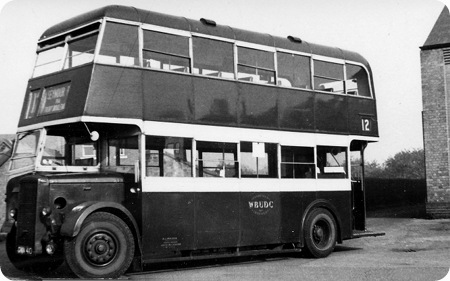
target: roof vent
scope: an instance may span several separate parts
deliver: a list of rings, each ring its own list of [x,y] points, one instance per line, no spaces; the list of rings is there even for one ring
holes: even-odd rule
[[[302,43],[302,39],[298,37],[293,36],[289,36],[287,37],[291,42],[298,43]]]
[[[216,26],[217,25],[215,21],[209,19],[201,18],[200,20],[203,24],[212,26]]]

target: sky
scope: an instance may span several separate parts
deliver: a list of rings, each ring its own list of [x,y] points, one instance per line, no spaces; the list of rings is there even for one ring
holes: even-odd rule
[[[380,141],[369,145],[366,151],[366,160],[382,163],[388,158],[404,150],[423,148],[421,75],[420,68],[420,47],[424,44],[433,26],[445,5],[450,4],[450,0],[443,1],[427,0],[241,0],[163,0],[38,0],[0,0],[0,134],[15,134],[28,80],[31,75],[36,56],[36,42],[43,32],[49,27],[69,18],[100,7],[113,4],[124,5],[194,19],[206,18],[215,20],[218,24],[285,37],[292,35],[309,42],[342,48],[360,53],[369,61],[373,72],[377,104]]]

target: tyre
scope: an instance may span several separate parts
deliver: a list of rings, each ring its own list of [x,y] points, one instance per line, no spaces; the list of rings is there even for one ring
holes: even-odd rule
[[[16,254],[16,245],[15,241],[16,231],[15,225],[7,235],[5,246],[7,255],[11,263],[18,269],[22,271],[36,273],[40,275],[49,273],[57,268],[63,264],[63,259],[61,253],[57,253],[52,256],[46,255],[42,255],[34,257],[29,257]]]
[[[64,244],[64,253],[66,261],[71,270],[78,276],[82,278],[118,278],[128,269],[134,257],[135,244],[133,236],[128,226],[118,217],[109,213],[101,212],[90,214],[82,224],[79,234],[76,237],[66,240]]]
[[[334,249],[336,244],[337,238],[337,227],[334,219],[330,212],[325,209],[318,208],[312,210],[307,216],[304,227],[304,236],[306,249],[306,253],[311,257],[316,258],[322,258],[328,256]]]

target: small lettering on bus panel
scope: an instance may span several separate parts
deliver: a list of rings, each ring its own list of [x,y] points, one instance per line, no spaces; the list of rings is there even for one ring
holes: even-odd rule
[[[259,215],[264,215],[268,214],[270,210],[274,208],[274,201],[273,201],[267,196],[261,194],[253,197],[251,199],[248,203],[249,208],[254,214]]]
[[[178,237],[163,237],[161,247],[164,248],[171,248],[180,247],[181,245],[182,244],[178,241]]]

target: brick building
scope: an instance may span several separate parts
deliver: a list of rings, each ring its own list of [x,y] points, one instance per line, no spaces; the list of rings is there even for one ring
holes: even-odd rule
[[[445,217],[450,218],[450,16],[448,8],[444,7],[425,43],[421,48],[422,95],[423,103],[423,122],[425,155],[427,190],[427,213],[430,217],[439,218]]]

